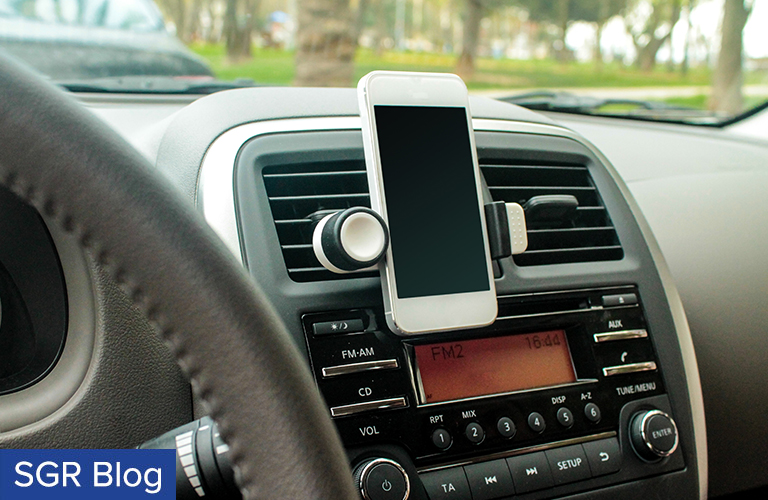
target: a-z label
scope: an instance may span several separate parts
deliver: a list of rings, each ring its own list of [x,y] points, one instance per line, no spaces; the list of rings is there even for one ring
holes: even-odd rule
[[[31,500],[104,499],[117,500],[140,499],[174,500],[176,491],[175,477],[176,465],[175,450],[0,450],[0,500],[26,499]]]

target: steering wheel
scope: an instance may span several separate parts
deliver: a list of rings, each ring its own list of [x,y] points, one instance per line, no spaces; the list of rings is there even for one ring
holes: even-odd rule
[[[106,268],[166,340],[197,394],[205,400],[229,448],[239,486],[245,499],[357,499],[345,452],[304,362],[267,299],[195,211],[131,146],[62,92],[14,62],[0,56],[0,183],[37,208],[51,222],[74,234],[83,247]]]

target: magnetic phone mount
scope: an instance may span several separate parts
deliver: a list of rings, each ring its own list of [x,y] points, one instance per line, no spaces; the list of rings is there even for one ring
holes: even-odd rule
[[[384,220],[372,210],[364,207],[353,207],[342,211],[327,211],[317,212],[309,218],[319,219],[313,233],[312,242],[314,253],[322,265],[332,272],[341,274],[371,267],[377,264],[384,255],[389,243],[389,234]]]

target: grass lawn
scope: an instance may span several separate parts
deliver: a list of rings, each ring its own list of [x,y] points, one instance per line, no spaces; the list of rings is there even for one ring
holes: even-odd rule
[[[660,64],[653,72],[645,73],[621,64],[605,64],[600,70],[592,63],[577,63],[562,64],[552,60],[498,60],[481,58],[477,61],[475,75],[466,82],[470,90],[570,87],[645,87],[702,86],[700,94],[683,97],[670,97],[661,100],[668,103],[702,109],[706,108],[712,72],[707,68],[692,68],[685,77],[678,72],[669,72]],[[223,44],[192,43],[189,48],[206,60],[218,78],[225,80],[250,79],[257,83],[271,85],[291,85],[294,74],[293,52],[282,50],[253,48],[253,59],[233,63],[227,60]],[[398,52],[388,52],[378,56],[370,50],[361,49],[356,53],[355,68],[355,81],[374,69],[414,71],[454,72],[456,56],[441,54]],[[768,74],[762,72],[745,75],[745,82],[749,84],[768,84]],[[766,101],[768,96],[746,96],[745,110]]]
[[[650,73],[643,73],[619,64],[605,64],[602,69],[597,69],[593,63],[575,63],[563,64],[550,60],[498,60],[481,58],[477,61],[475,74],[467,83],[470,89],[553,87],[620,87],[709,85],[710,70],[702,68],[692,69],[686,77],[677,72],[669,73],[662,66]],[[282,85],[290,85],[293,78],[293,53],[288,51],[254,48],[252,60],[233,63],[227,60],[223,44],[196,44],[189,45],[191,49],[208,61],[217,76],[222,79],[248,78],[258,83]],[[355,77],[358,78],[375,69],[447,72],[454,71],[457,56],[440,54],[397,52],[388,52],[378,56],[371,51],[359,49],[355,61]]]

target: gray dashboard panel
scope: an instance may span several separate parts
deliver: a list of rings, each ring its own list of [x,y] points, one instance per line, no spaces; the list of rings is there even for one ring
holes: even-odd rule
[[[225,132],[246,123],[316,116],[324,117],[355,116],[357,112],[353,90],[254,89],[220,94],[199,100],[177,114],[160,146],[157,164],[191,200],[197,193],[199,168],[209,145]],[[254,276],[272,297],[286,324],[297,337],[297,343],[302,346],[297,311],[342,307],[346,304],[375,305],[381,300],[377,279],[358,280],[355,285],[334,283],[297,284],[287,278],[271,221],[264,218],[270,212],[263,191],[237,190],[237,203],[243,227],[249,228],[243,235],[246,258]],[[667,297],[656,272],[646,271],[653,268],[652,259],[628,205],[607,171],[594,156],[592,173],[610,208],[615,224],[622,227],[620,238],[626,249],[632,248],[625,259],[605,273],[605,266],[565,265],[529,275],[520,270],[502,288],[543,290],[588,285],[638,283],[645,300],[654,311],[649,317],[649,323],[657,331],[674,331],[675,325],[666,306]],[[482,99],[473,99],[472,106],[474,117],[533,123],[552,123],[538,115],[513,106]],[[690,421],[684,376],[667,379],[675,410],[684,421]],[[670,373],[682,374],[679,350],[674,336],[666,335],[658,348]],[[238,170],[238,182],[258,188],[260,174],[253,167]],[[688,464],[696,464],[691,426],[687,425],[683,436]],[[238,161],[245,165],[255,160],[256,154],[248,155],[242,150]],[[692,491],[677,490],[678,496],[698,496],[694,484]],[[574,140],[574,147],[583,148],[583,154],[589,155],[589,151]],[[288,140],[279,146],[290,151],[291,144]],[[601,276],[595,279],[593,273],[602,272]]]
[[[655,234],[679,291],[689,321],[698,359],[707,419],[710,493],[714,496],[766,485],[768,429],[763,423],[768,410],[768,350],[765,346],[768,315],[765,298],[768,294],[768,213],[765,203],[768,190],[768,143],[755,139],[736,138],[725,131],[679,126],[662,126],[633,122],[551,115],[582,133],[605,153],[625,180]]]
[[[358,116],[358,108],[355,89],[268,88],[242,89],[217,93],[195,101],[174,116],[166,131],[158,151],[157,165],[181,191],[192,198],[196,196],[198,168],[212,141],[228,130],[242,124],[260,121],[310,117]],[[545,117],[520,107],[504,105],[487,98],[471,97],[470,102],[473,117],[503,119],[537,123],[552,123]]]
[[[638,285],[646,307],[648,323],[655,334],[656,348],[665,369],[667,385],[676,417],[681,426],[687,463],[691,472],[696,475],[696,450],[686,382],[683,372],[677,336],[670,334],[675,328],[653,260],[627,203],[601,162],[583,145],[571,139],[543,135],[477,131],[476,139],[480,156],[489,151],[503,151],[508,155],[524,152],[546,158],[554,155],[563,160],[577,161],[587,165],[617,226],[626,254],[622,261],[536,267],[524,269],[515,267],[509,258],[504,263],[504,277],[496,283],[499,294],[586,288],[634,283]],[[303,313],[349,308],[376,307],[381,305],[381,290],[378,278],[369,278],[331,282],[295,283],[287,276],[261,175],[263,166],[313,159],[362,159],[362,140],[359,131],[332,131],[273,134],[255,138],[243,147],[239,154],[236,172],[237,202],[244,258],[252,275],[270,297],[299,346],[303,348],[303,334],[300,318]],[[682,481],[677,496],[686,497],[697,496],[696,485]]]

